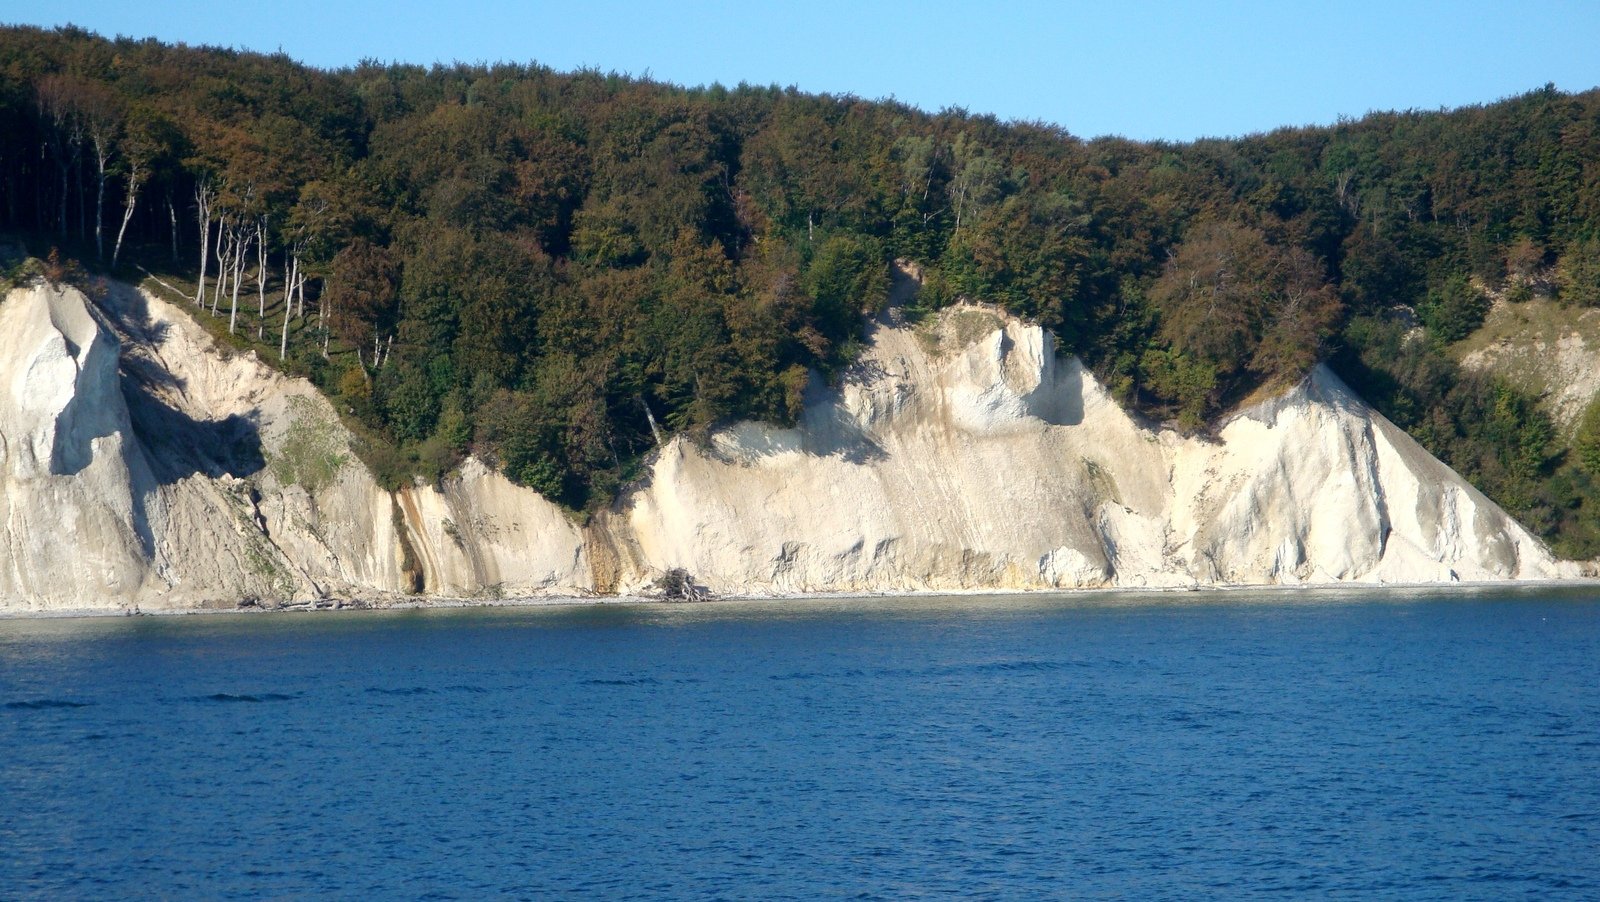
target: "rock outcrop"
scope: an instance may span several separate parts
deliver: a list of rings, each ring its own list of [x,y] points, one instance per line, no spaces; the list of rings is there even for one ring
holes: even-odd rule
[[[643,591],[678,569],[719,594],[1523,579],[1576,576],[1577,566],[1553,560],[1542,544],[1320,368],[1291,392],[1237,413],[1210,442],[1151,427],[1121,410],[1078,360],[1057,356],[1050,334],[984,307],[958,306],[917,327],[878,324],[862,358],[838,387],[813,385],[802,422],[792,430],[742,422],[714,433],[703,445],[678,437],[659,451],[642,482],[581,529],[566,512],[472,459],[442,483],[385,491],[359,462],[333,408],[308,382],[282,375],[249,354],[226,354],[179,305],[121,286],[95,304],[75,290],[38,285],[10,293],[0,314],[0,610],[93,610],[308,605],[418,593],[441,597],[568,595]]]
[[[12,293],[0,307],[0,602],[7,606],[90,608],[130,603],[142,595],[155,543],[147,495],[155,485],[141,449],[132,439],[128,409],[122,401],[118,371],[118,346],[75,292],[61,293],[41,287]]]
[[[0,305],[0,585],[0,610],[197,608],[295,604],[426,591],[445,596],[587,592],[591,574],[578,529],[558,507],[473,461],[445,483],[390,492],[380,487],[351,451],[351,438],[328,401],[304,380],[284,376],[249,354],[227,354],[181,308],[142,292],[118,286],[97,306],[74,289],[39,285],[13,292]]]
[[[1540,542],[1320,367],[1291,392],[1236,414],[1211,442],[1148,427],[1121,409],[1076,358],[1059,359],[1049,333],[981,307],[964,305],[919,328],[877,328],[864,359],[838,390],[818,392],[795,430],[744,423],[713,435],[708,448],[677,440],[659,456],[646,483],[628,498],[616,533],[631,540],[626,588],[672,565],[685,568],[715,591],[749,593],[1177,586],[1365,581],[1414,583],[1574,576],[1575,566],[1555,561]]]

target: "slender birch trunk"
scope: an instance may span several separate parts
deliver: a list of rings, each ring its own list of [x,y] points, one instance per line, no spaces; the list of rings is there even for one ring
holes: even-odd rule
[[[143,174],[137,160],[129,162],[128,188],[123,219],[117,235],[111,260],[111,269],[115,269],[128,225],[134,214],[139,186]]]
[[[212,316],[216,316],[221,298],[227,291],[227,282],[231,272],[231,262],[234,251],[235,235],[227,214],[222,214],[218,219],[218,237],[217,246],[218,276],[212,298],[211,310]]]
[[[170,190],[170,188],[167,193],[167,205],[169,212],[171,243],[172,259],[175,264],[179,260],[178,239],[178,222],[175,209]]]
[[[280,356],[286,356],[290,316],[294,316],[304,322],[304,289],[307,278],[303,270],[299,255],[299,243],[297,242],[291,254],[290,262],[286,267],[294,273],[289,280],[285,291],[284,332]],[[298,296],[298,306],[295,305]]]
[[[283,308],[282,312],[283,320],[280,342],[280,361],[286,358],[290,319],[292,313],[295,287],[298,276],[298,260],[289,249],[285,249],[285,276],[283,296]]]
[[[287,347],[292,309],[292,284],[285,289],[282,315],[283,319],[280,343],[280,360],[286,359]]]
[[[93,140],[97,165],[97,180],[95,234],[96,256],[97,260],[103,260],[103,220],[104,192],[106,180],[106,170],[110,155],[109,140],[97,133]]]
[[[197,218],[200,229],[200,266],[195,301],[197,305],[203,306],[205,293],[207,264],[209,257],[209,241],[211,218],[211,191],[209,180],[203,179],[197,184],[196,193]],[[176,226],[174,218],[174,246],[176,246]]]
[[[323,339],[322,346],[322,355],[325,359],[329,359],[329,346],[331,335],[331,331],[328,326],[328,307],[326,285],[324,281],[323,291],[319,298],[318,312],[319,316],[319,327],[322,332]]]
[[[234,335],[236,325],[240,285],[242,281],[245,255],[248,248],[248,234],[245,230],[245,226],[241,223],[239,227],[239,238],[235,247],[230,314],[229,332]]]
[[[265,229],[265,217],[259,219],[256,226],[257,257],[258,317],[258,341],[264,340],[265,306],[265,287],[267,275],[267,253]]]

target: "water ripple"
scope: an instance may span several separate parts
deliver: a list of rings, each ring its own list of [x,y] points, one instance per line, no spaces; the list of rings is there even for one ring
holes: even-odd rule
[[[767,899],[1038,898],[1600,898],[1599,601],[1569,598],[1392,603],[1010,607],[1001,599],[883,611],[864,606],[799,617],[779,608],[687,618],[615,609],[278,619],[180,618],[31,639],[29,623],[0,622],[0,898],[246,897]]]
[[[50,699],[21,700],[6,702],[5,707],[12,710],[34,710],[73,709],[87,707],[93,703],[66,699]]]
[[[272,692],[256,694],[241,694],[217,692],[205,695],[189,697],[189,701],[202,702],[225,703],[257,703],[290,701],[299,698],[300,694],[289,694]]]

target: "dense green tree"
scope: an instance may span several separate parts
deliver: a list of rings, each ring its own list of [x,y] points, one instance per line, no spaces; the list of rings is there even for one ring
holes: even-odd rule
[[[1197,225],[1174,252],[1149,293],[1161,321],[1161,335],[1175,353],[1214,372],[1217,404],[1238,388],[1247,373],[1266,379],[1289,380],[1298,378],[1321,358],[1321,348],[1339,317],[1342,308],[1319,263],[1305,248],[1272,246],[1260,230],[1230,222],[1212,220]],[[1191,376],[1182,381],[1190,393],[1198,382]],[[1158,392],[1163,379],[1152,381]]]
[[[1435,335],[1445,341],[1455,341],[1467,336],[1481,324],[1490,307],[1490,302],[1487,296],[1473,284],[1469,276],[1459,273],[1446,278],[1440,285],[1431,290],[1417,309],[1418,315]]]
[[[1557,280],[1560,300],[1564,303],[1589,307],[1600,306],[1600,238],[1590,238],[1572,241],[1561,255],[1557,270]]]
[[[334,258],[324,299],[329,308],[333,329],[340,337],[355,347],[356,354],[367,366],[379,366],[385,338],[391,338],[396,313],[400,270],[399,262],[389,249],[359,239],[344,249]]]
[[[1600,399],[1595,399],[1588,404],[1578,426],[1574,447],[1579,464],[1592,475],[1600,478]]]

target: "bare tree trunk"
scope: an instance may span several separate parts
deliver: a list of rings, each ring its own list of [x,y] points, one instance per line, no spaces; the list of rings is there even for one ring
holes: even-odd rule
[[[235,241],[234,231],[226,213],[218,217],[217,257],[218,263],[218,276],[211,303],[211,313],[215,317],[222,296],[227,290],[227,281],[231,273],[231,264]]]
[[[324,281],[323,291],[319,297],[319,326],[323,334],[322,355],[325,359],[329,359],[329,347],[331,335],[331,331],[328,325],[328,306],[326,286]]]
[[[286,359],[290,322],[293,309],[293,280],[285,288],[282,314],[283,320],[280,344],[280,360]]]
[[[964,202],[967,190],[966,182],[963,180],[957,197],[956,208],[956,217],[955,226],[952,235],[951,243],[954,244],[958,238],[961,227],[964,209]]]
[[[200,227],[200,265],[195,303],[203,306],[208,258],[211,217],[211,200],[212,196],[209,180],[201,179],[197,185],[196,190],[197,219]],[[176,248],[176,221],[174,216],[174,245]],[[171,205],[169,196],[169,211]]]
[[[229,332],[234,335],[236,324],[240,285],[242,281],[244,266],[245,253],[248,249],[248,234],[245,230],[245,226],[241,223],[239,227],[239,236],[235,247],[230,314]]]
[[[111,268],[115,269],[128,224],[134,214],[137,198],[138,188],[142,177],[142,173],[137,161],[130,161],[130,167],[128,175],[128,188],[123,219],[117,235],[111,260]]]
[[[285,249],[285,276],[283,296],[283,322],[280,343],[280,361],[286,358],[290,319],[293,309],[294,294],[298,278],[298,258],[294,256],[291,250]]]
[[[96,133],[94,137],[94,145],[98,170],[97,177],[96,212],[95,228],[96,260],[103,260],[103,201],[106,178],[106,169],[110,153],[108,139]]]
[[[175,264],[179,260],[178,243],[178,222],[170,190],[169,188],[167,195],[167,204],[169,212],[169,217],[171,229],[171,241],[172,259]]]
[[[289,330],[291,312],[287,296],[283,311],[283,321],[280,342],[280,361],[286,359],[287,345]]]
[[[226,242],[219,245],[222,255],[219,259],[219,273],[217,285],[213,295],[212,310],[213,315],[217,314],[221,298],[229,295],[229,286],[233,271],[233,261],[238,252],[237,235],[233,224],[224,219],[219,225],[219,233],[226,228]],[[219,242],[222,240],[219,234]]]
[[[265,241],[265,218],[263,217],[257,221],[257,261],[258,313],[258,341],[264,340],[265,306],[265,286],[267,275],[267,249]]]
[[[652,412],[642,394],[637,394],[636,398],[644,411],[655,441],[659,448],[662,444],[662,438],[656,421]]]

